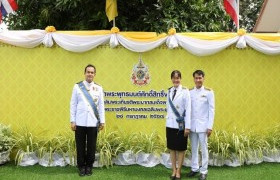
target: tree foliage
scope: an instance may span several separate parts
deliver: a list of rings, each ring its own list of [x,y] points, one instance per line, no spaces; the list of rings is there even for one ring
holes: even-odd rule
[[[123,31],[145,31],[166,32],[169,28],[174,27],[179,32],[194,31],[192,32],[207,31],[236,31],[236,28],[230,18],[223,9],[222,0],[128,0],[118,0],[118,16],[116,20],[116,26]],[[11,29],[43,29],[49,25],[54,25],[59,30],[86,30],[109,29],[112,27],[112,22],[109,24],[105,11],[105,0],[21,0],[17,0],[20,9],[14,14],[9,16],[5,20]],[[245,0],[240,3],[241,21],[241,27],[245,27],[249,32],[253,29],[258,13],[262,4],[263,0]]]
[[[240,18],[240,27],[242,27],[251,32],[253,29],[256,22],[258,15],[259,17],[260,10],[264,1],[265,0],[246,0],[244,1],[240,1],[240,13],[241,11]]]

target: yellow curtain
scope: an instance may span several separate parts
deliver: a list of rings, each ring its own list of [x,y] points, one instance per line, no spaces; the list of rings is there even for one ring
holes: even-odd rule
[[[266,41],[269,41],[280,42],[280,33],[250,33],[249,35],[256,38]]]
[[[149,42],[158,40],[167,36],[165,33],[159,34],[158,34],[154,32],[120,32],[121,36],[122,35],[126,38],[130,40],[137,41]]]

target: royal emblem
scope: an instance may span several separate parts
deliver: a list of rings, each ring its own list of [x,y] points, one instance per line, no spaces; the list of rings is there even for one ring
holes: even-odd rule
[[[132,75],[131,80],[133,84],[141,86],[146,85],[150,82],[150,77],[148,69],[148,66],[144,64],[144,63],[141,56],[140,55],[138,64],[134,65]]]

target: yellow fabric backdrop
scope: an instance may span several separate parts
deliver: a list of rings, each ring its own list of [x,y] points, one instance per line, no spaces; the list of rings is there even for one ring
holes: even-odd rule
[[[150,84],[140,88],[132,84],[130,80],[133,66],[138,63],[139,54],[120,47],[113,49],[107,46],[101,46],[88,52],[80,54],[68,52],[59,47],[47,48],[41,46],[33,49],[27,49],[0,44],[0,123],[10,124],[15,131],[22,126],[27,126],[33,131],[40,133],[44,131],[44,135],[54,135],[58,132],[69,129],[69,105],[73,84],[84,79],[83,72],[84,68],[89,62],[97,66],[96,82],[102,85],[105,91],[134,91],[143,90],[148,91],[152,89],[159,91],[171,87],[170,74],[172,70],[177,69],[181,71],[183,76],[183,84],[188,87],[193,87],[192,72],[197,69],[203,69],[206,73],[206,86],[213,88],[215,92],[216,104],[215,129],[253,129],[257,130],[266,127],[272,127],[280,121],[280,95],[279,91],[280,85],[280,56],[268,56],[248,48],[242,50],[231,47],[213,56],[197,57],[180,48],[171,50],[163,47],[142,54],[144,63],[148,65],[151,78]],[[163,137],[165,130],[165,120],[137,120],[115,119],[115,113],[106,113],[107,126],[111,129],[120,129],[128,132],[136,131],[150,132],[156,129]]]

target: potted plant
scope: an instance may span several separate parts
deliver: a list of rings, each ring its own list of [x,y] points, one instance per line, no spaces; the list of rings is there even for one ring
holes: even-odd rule
[[[161,153],[160,158],[160,163],[166,167],[167,168],[172,168],[172,165],[170,155],[168,152],[168,150],[166,147],[165,150]]]
[[[38,163],[38,158],[36,154],[36,152],[38,149],[38,142],[36,137],[34,137],[32,133],[26,128],[22,128],[19,132],[15,134],[15,140],[16,140],[15,144],[16,154],[15,161],[16,165],[23,166],[30,166],[35,164]]]
[[[66,141],[64,136],[60,135],[56,136],[56,137],[44,140],[39,143],[39,158],[40,156],[39,163],[40,165],[45,167],[49,167],[60,166],[62,167],[67,165],[65,157],[66,156],[64,151],[66,146],[67,146],[67,141]]]
[[[254,164],[258,164],[262,162],[263,162],[263,151],[266,145],[266,142],[265,142],[263,137],[259,134],[263,134],[261,133],[260,133],[249,132],[245,135],[247,136],[243,136],[245,148],[246,158],[245,156],[245,161],[247,165]]]
[[[280,162],[280,125],[279,125],[274,128],[275,129],[270,129],[270,131],[267,131],[266,137],[265,140],[268,146],[268,148],[264,149],[264,153],[263,160],[266,162]]]
[[[101,167],[106,166],[106,168],[107,168],[113,165],[113,158],[116,157],[119,151],[121,143],[120,141],[120,137],[119,137],[117,132],[116,131],[112,131],[108,132],[105,128],[105,130],[99,133],[101,134],[98,135],[97,146],[97,152],[99,152],[100,153],[96,153],[96,160],[93,166],[96,167]]]
[[[0,124],[0,164],[3,164],[9,161],[10,152],[13,146],[14,140],[13,141],[11,130],[9,126],[6,126],[2,124]]]
[[[161,163],[160,162],[159,154],[164,151],[165,147],[163,141],[159,135],[155,132],[153,132],[149,135],[141,132],[137,134],[136,133],[135,140],[135,145],[134,143],[136,154],[136,163],[139,165],[146,167],[153,167]]]
[[[209,140],[208,148],[209,150],[209,165],[216,166],[222,166],[225,164],[225,160],[228,159],[229,159],[230,155],[229,148],[228,138],[229,136],[227,132],[225,131],[214,131],[213,134]]]
[[[119,165],[132,165],[136,164],[136,156],[134,152],[134,149],[133,144],[135,137],[136,134],[135,133],[131,134],[123,133],[124,132],[119,132],[120,141],[118,142],[119,146],[118,150],[116,153],[117,156],[113,159],[114,164]]]
[[[230,154],[230,158],[225,161],[225,165],[233,167],[241,166],[244,164],[246,156],[246,151],[244,143],[245,142],[241,141],[245,139],[241,137],[243,136],[236,133],[232,133],[232,135],[225,141],[229,143],[229,147],[228,147]]]
[[[65,145],[61,147],[61,149],[65,157],[65,159],[66,163],[72,166],[76,166],[77,165],[77,161],[76,144],[75,139],[73,133],[71,132],[72,133],[67,133],[64,135],[63,136],[65,139],[63,145]]]

